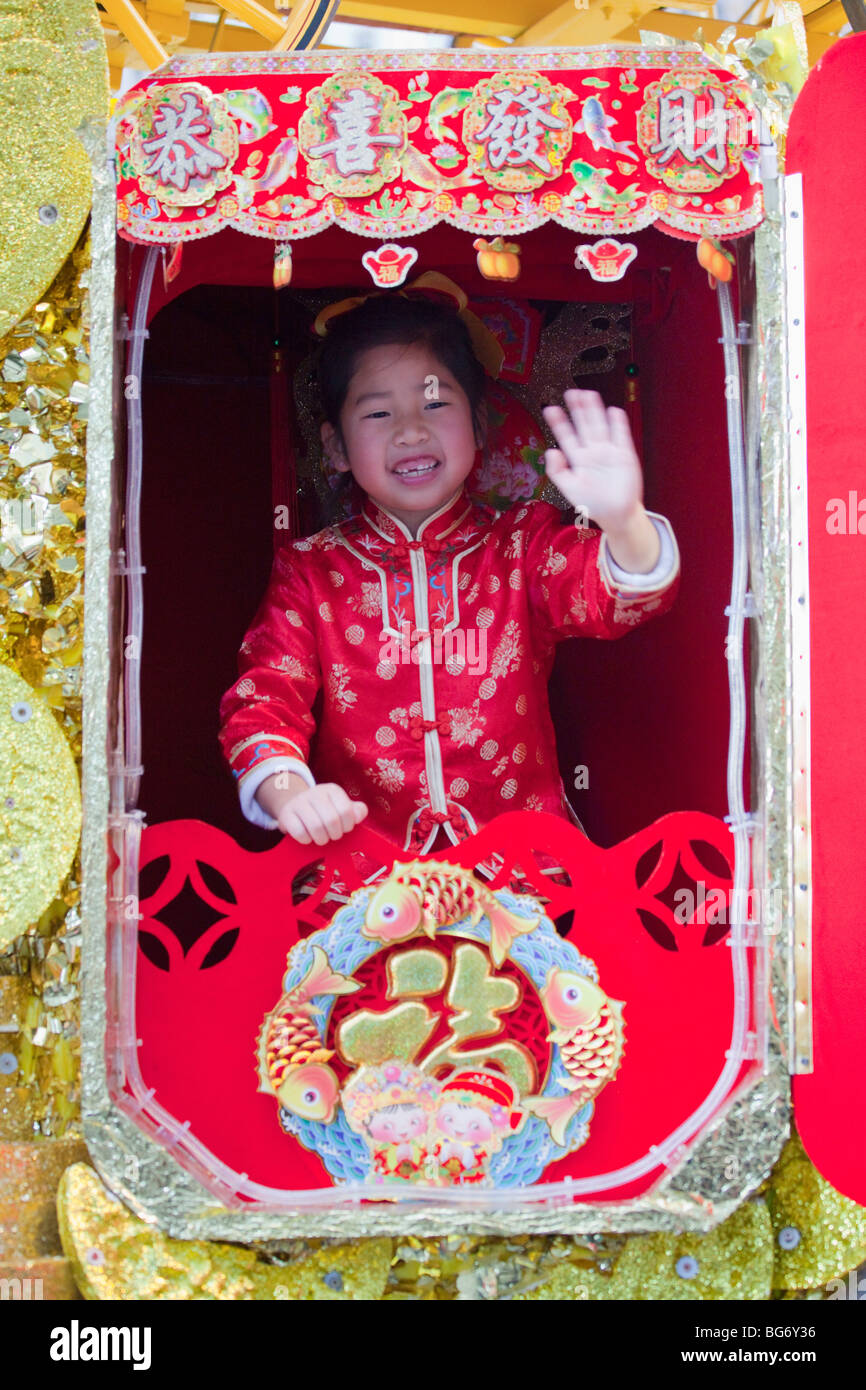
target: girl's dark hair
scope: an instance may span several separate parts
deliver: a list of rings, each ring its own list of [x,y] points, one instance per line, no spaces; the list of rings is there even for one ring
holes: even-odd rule
[[[385,294],[369,298],[357,307],[331,319],[320,352],[317,369],[320,400],[326,420],[339,431],[340,416],[359,357],[365,351],[382,346],[423,344],[448,369],[467,396],[477,439],[483,436],[482,410],[486,379],[484,369],[474,353],[467,328],[452,305],[425,297],[410,298],[400,294]]]

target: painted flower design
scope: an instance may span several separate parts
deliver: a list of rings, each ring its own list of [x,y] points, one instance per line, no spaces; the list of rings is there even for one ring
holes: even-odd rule
[[[532,498],[538,485],[539,479],[539,474],[531,464],[523,461],[513,463],[508,493],[514,500]]]
[[[512,462],[504,453],[498,452],[486,456],[479,471],[478,482],[481,489],[488,491],[492,489],[505,495],[510,495],[510,489],[509,485],[512,471]]]
[[[440,161],[447,161],[458,160],[460,157],[460,152],[456,146],[446,141],[441,141],[431,148],[431,153],[434,158]]]

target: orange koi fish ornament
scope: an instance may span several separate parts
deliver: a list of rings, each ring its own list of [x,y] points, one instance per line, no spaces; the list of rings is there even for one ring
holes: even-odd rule
[[[540,995],[553,1029],[547,1039],[559,1044],[561,1057],[569,1078],[565,1083],[569,1094],[558,1097],[527,1097],[522,1103],[524,1108],[547,1122],[554,1142],[564,1147],[566,1131],[572,1119],[586,1103],[597,1095],[616,1073],[624,1051],[624,1027],[621,1001],[610,999],[593,981],[578,973],[552,968]]]
[[[330,1123],[334,1118],[340,1090],[339,1080],[327,1063],[335,1054],[325,1047],[311,1016],[321,1011],[309,1002],[316,996],[349,994],[359,989],[360,984],[346,976],[332,971],[326,953],[319,947],[313,947],[313,963],[303,980],[283,997],[265,1019],[259,1035],[257,1057],[261,1092],[274,1095],[284,1108],[303,1118]]]
[[[431,866],[417,860],[403,864],[395,863],[393,872],[370,899],[361,933],[365,938],[389,944],[405,940],[422,930],[432,940],[438,928],[460,922],[469,915],[473,927],[486,915],[491,927],[490,953],[497,967],[502,964],[515,937],[533,931],[538,925],[539,917],[521,918],[508,911],[490,890],[485,887],[466,869],[440,861]]]

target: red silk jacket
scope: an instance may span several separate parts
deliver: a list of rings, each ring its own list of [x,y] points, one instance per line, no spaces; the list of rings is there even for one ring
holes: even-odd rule
[[[416,540],[400,521],[369,498],[360,514],[279,549],[270,582],[239,652],[239,678],[221,699],[220,745],[238,783],[245,816],[266,828],[276,827],[253,796],[264,777],[283,768],[299,771],[310,782],[334,782],[369,806],[366,824],[405,850],[423,854],[432,847],[441,826],[450,843],[457,843],[506,809],[540,810],[572,819],[560,777],[547,689],[556,643],[574,635],[615,638],[671,606],[679,583],[679,555],[669,522],[651,513],[663,544],[659,562],[649,575],[630,575],[614,564],[601,531],[563,524],[559,509],[543,501],[528,501],[503,513],[471,499],[465,488],[421,525]]]

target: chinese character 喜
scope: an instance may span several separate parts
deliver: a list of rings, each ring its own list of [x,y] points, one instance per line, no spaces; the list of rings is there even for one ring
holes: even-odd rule
[[[352,89],[346,97],[333,103],[328,114],[336,133],[334,138],[309,149],[310,156],[319,158],[333,153],[337,169],[341,175],[374,172],[377,157],[375,146],[400,146],[401,138],[396,134],[373,133],[372,126],[378,114],[378,105],[374,97],[361,89]]]

